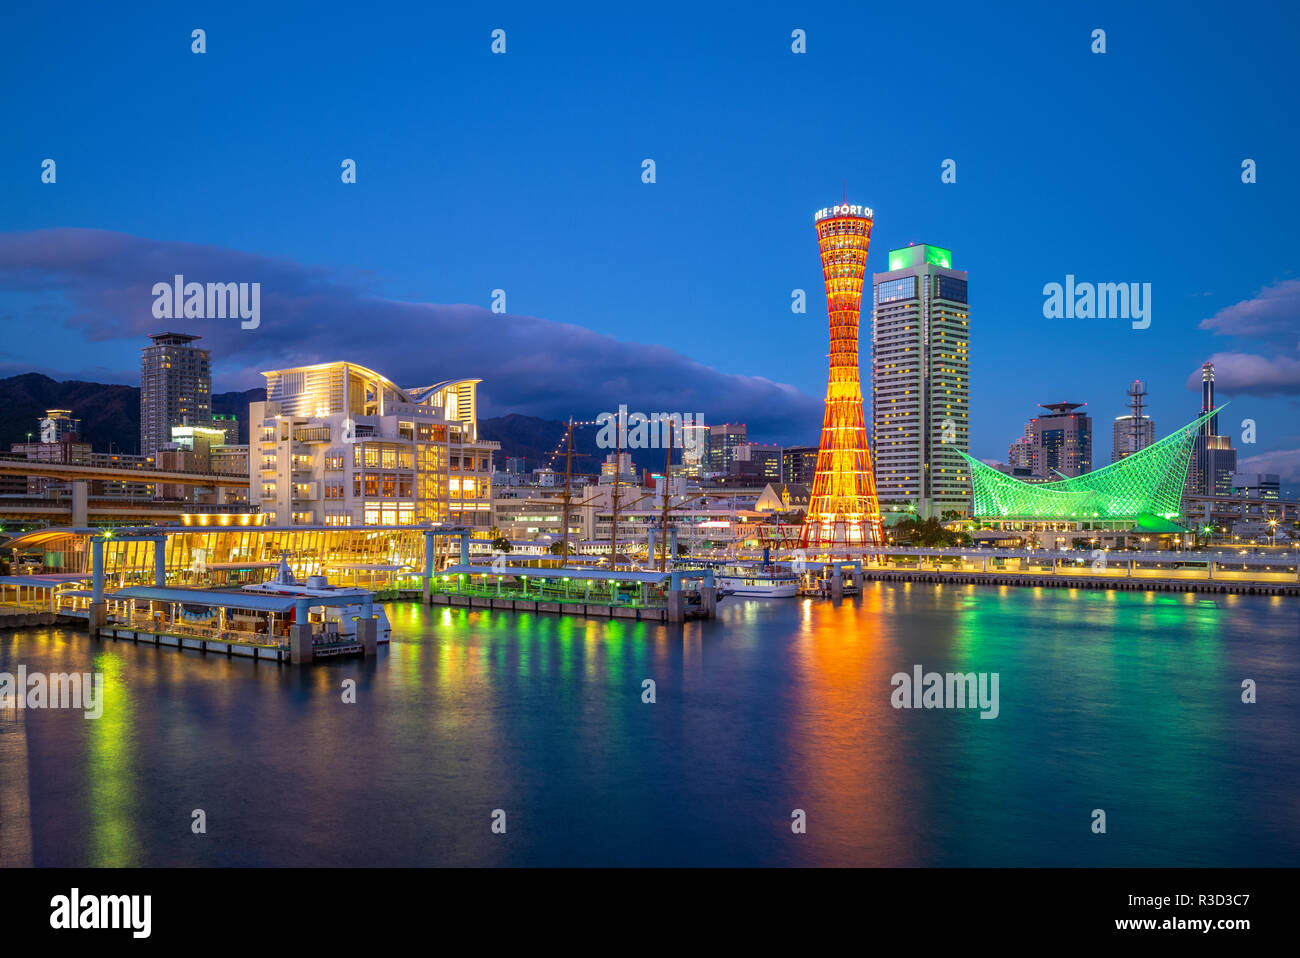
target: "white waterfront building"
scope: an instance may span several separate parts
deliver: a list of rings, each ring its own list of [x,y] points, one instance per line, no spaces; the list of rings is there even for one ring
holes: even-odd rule
[[[272,525],[388,526],[448,522],[486,532],[491,523],[492,452],[500,445],[477,438],[476,379],[453,380],[419,388],[402,388],[373,370],[351,362],[334,362],[267,372],[267,400],[250,405],[252,492]]]

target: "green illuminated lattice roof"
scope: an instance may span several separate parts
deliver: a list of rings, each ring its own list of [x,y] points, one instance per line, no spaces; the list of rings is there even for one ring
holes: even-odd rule
[[[962,453],[971,468],[974,518],[995,520],[1088,521],[1095,520],[1145,522],[1156,520],[1173,521],[1180,515],[1182,494],[1196,434],[1202,423],[1221,410],[1223,406],[1142,450],[1101,469],[1079,476],[1035,484],[1016,479]]]

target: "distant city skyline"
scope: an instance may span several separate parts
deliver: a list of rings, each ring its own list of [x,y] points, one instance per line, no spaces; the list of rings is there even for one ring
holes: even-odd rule
[[[998,461],[1037,402],[1083,400],[1099,424],[1124,413],[1123,387],[1137,377],[1149,384],[1151,416],[1170,429],[1195,417],[1200,364],[1214,360],[1241,467],[1300,479],[1300,280],[1294,277],[1297,237],[1277,211],[1297,207],[1300,185],[1283,173],[1300,137],[1257,89],[1286,87],[1293,8],[1277,3],[1259,14],[1279,27],[1262,34],[1249,22],[1169,18],[1158,10],[1035,10],[999,25],[974,8],[943,8],[944,23],[967,39],[961,63],[936,62],[920,85],[913,65],[925,49],[908,11],[757,9],[741,20],[692,8],[686,30],[678,18],[571,20],[523,7],[379,17],[359,25],[323,18],[291,26],[250,4],[204,13],[209,53],[191,54],[188,22],[135,10],[65,18],[42,8],[15,12],[10,35],[26,38],[0,60],[9,148],[0,159],[0,318],[5,334],[0,371],[136,384],[141,339],[168,330],[202,335],[217,392],[258,386],[262,370],[344,359],[371,363],[406,383],[467,374],[482,378],[483,415],[523,412],[555,420],[618,407],[703,410],[708,422],[747,422],[756,441],[815,444],[825,383],[825,306],[809,213],[832,191],[876,210],[870,271],[885,271],[887,250],[928,242],[960,251],[980,313],[971,346],[971,454]],[[202,282],[261,282],[261,325],[243,331],[238,320],[157,320],[150,289],[178,274]],[[1065,278],[1152,284],[1152,323],[1042,317],[1043,286]],[[918,142],[878,138],[892,103],[942,116],[941,135]],[[122,117],[185,118],[178,148],[161,153]],[[841,123],[846,104],[819,93],[851,77],[872,123]],[[1110,427],[1098,430],[1093,464],[1109,462]],[[491,55],[489,32],[507,29],[509,53]],[[1108,30],[1108,53],[1089,52],[1093,27]],[[790,52],[793,28],[807,31],[808,53]],[[1202,134],[1207,111],[1224,118],[1212,140]],[[1258,163],[1258,183],[1240,181],[1245,157]],[[41,183],[43,159],[57,160],[57,182]],[[1257,443],[1240,444],[1241,421],[1255,422]],[[357,183],[341,182],[340,164],[355,159]],[[792,290],[805,291],[807,312],[791,312]],[[655,160],[656,182],[642,183],[643,159]],[[1041,83],[1008,83],[1007,65]],[[1177,86],[1149,86],[1158,75],[1180,77]],[[393,37],[424,37],[394,53]],[[957,181],[940,180],[951,157]]]

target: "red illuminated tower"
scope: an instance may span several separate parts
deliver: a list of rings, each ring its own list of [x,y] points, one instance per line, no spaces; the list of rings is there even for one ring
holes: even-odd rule
[[[846,204],[817,211],[815,217],[828,303],[830,336],[829,373],[824,422],[812,492],[801,535],[801,547],[830,553],[858,551],[882,545],[882,523],[868,446],[859,373],[858,342],[860,307],[873,215],[868,207]]]

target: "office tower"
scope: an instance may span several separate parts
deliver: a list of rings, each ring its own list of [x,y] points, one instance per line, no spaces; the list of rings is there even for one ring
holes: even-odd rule
[[[1215,386],[1214,367],[1212,362],[1206,362],[1202,364],[1201,409],[1201,415],[1204,416],[1216,410],[1215,397]],[[1217,425],[1218,417],[1215,415],[1201,425],[1201,435],[1217,435]]]
[[[1025,427],[1024,446],[1028,448],[1018,455],[1027,455],[1030,475],[1056,480],[1059,476],[1076,477],[1092,470],[1092,420],[1086,413],[1078,412],[1086,403],[1059,402],[1039,405],[1048,413],[1031,419]],[[1017,443],[1010,448],[1014,456],[1017,452]]]
[[[781,482],[800,484],[811,486],[815,476],[818,448],[813,446],[794,446],[784,448],[782,455],[782,467]]]
[[[1239,497],[1266,500],[1278,500],[1281,496],[1280,474],[1250,472],[1248,473],[1238,472],[1233,475],[1231,482],[1231,489],[1232,495]]]
[[[632,485],[637,483],[637,468],[629,452],[618,452],[610,451],[601,464],[601,473],[598,482],[603,485],[613,485],[616,479],[620,485]]]
[[[874,214],[868,207],[846,204],[817,211],[814,215],[828,304],[830,350],[827,395],[818,459],[809,506],[801,530],[800,547],[829,550],[847,550],[881,546],[883,542],[882,524],[864,418],[859,368],[859,329],[862,288]]]
[[[46,411],[45,416],[39,420],[39,438],[41,443],[57,443],[67,440],[72,441],[80,438],[81,430],[81,420],[72,417],[71,410],[51,409]]]
[[[1145,414],[1146,387],[1142,380],[1136,380],[1127,387],[1129,414],[1115,418],[1113,425],[1113,435],[1111,463],[1117,462],[1124,458],[1150,446],[1154,441],[1155,429],[1153,420]]]
[[[736,447],[748,442],[746,424],[728,424],[709,425],[709,472],[724,475],[729,474],[731,463],[734,459]]]
[[[683,423],[680,434],[681,442],[681,470],[684,475],[697,478],[709,470],[709,451],[710,427],[700,422],[688,425]]]
[[[760,480],[760,482],[780,482],[782,453],[781,447],[750,443],[744,443],[735,447],[729,475]]]
[[[207,426],[211,423],[211,380],[209,351],[190,345],[201,337],[186,334],[164,333],[150,336],[152,343],[142,349],[141,396],[141,455],[152,456],[160,448],[171,441],[171,428],[178,425]]]
[[[874,274],[874,302],[872,336],[872,443],[877,491],[882,501],[914,503],[919,516],[940,515],[950,509],[966,513],[970,502],[970,475],[961,454],[969,451],[969,314],[966,272],[952,269],[950,250],[922,244],[889,251],[888,271]]]
[[[224,434],[226,444],[238,444],[240,440],[239,430],[240,424],[236,414],[214,414],[211,418],[213,428],[221,429]]]
[[[1236,471],[1236,450],[1231,446],[1230,437],[1218,434],[1218,419],[1215,392],[1214,367],[1212,362],[1207,362],[1202,365],[1201,416],[1212,414],[1202,425],[1195,444],[1192,467],[1189,471],[1187,489],[1188,494],[1214,496],[1227,496],[1232,494],[1233,475]]]

